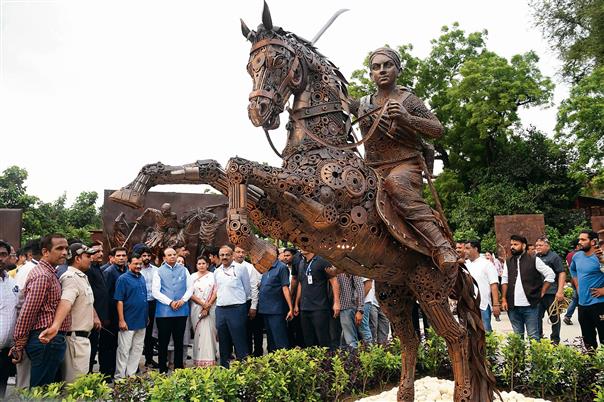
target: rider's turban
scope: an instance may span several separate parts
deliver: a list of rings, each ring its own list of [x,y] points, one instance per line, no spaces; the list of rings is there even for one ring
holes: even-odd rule
[[[369,61],[370,65],[371,65],[373,58],[378,55],[382,55],[387,57],[391,59],[399,71],[401,70],[401,61],[398,53],[394,50],[390,48],[386,47],[382,47],[377,49],[370,54]]]

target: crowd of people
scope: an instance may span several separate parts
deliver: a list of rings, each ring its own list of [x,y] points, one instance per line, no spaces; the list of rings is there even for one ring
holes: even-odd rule
[[[560,343],[561,321],[573,326],[571,317],[578,306],[578,318],[584,345],[588,349],[594,349],[604,342],[604,258],[601,247],[604,243],[594,231],[584,230],[574,242],[566,257],[566,266],[560,256],[552,250],[549,240],[545,236],[539,237],[532,248],[525,237],[513,234],[510,239],[511,256],[506,259],[497,257],[491,252],[481,253],[481,243],[473,240],[456,242],[456,250],[475,281],[480,299],[480,305],[485,331],[492,332],[491,315],[498,320],[502,311],[506,311],[514,332],[539,341],[544,335],[543,323],[546,312],[551,326],[550,340],[555,344]],[[564,292],[565,287],[573,287],[573,296],[568,304]]]
[[[106,264],[102,242],[86,243],[54,234],[29,243],[17,252],[8,242],[0,241],[0,397],[4,396],[8,378],[15,375],[16,387],[34,387],[60,381],[70,382],[96,368],[110,380],[139,373],[142,356],[147,367],[162,372],[184,367],[188,357],[194,366],[229,365],[231,360],[260,355],[282,348],[320,346],[331,348],[357,347],[360,342],[386,342],[391,333],[390,324],[380,308],[373,280],[339,272],[326,260],[306,250],[280,249],[278,258],[263,275],[246,258],[246,250],[235,246],[208,247],[190,270],[185,263],[189,252],[184,248],[165,248],[158,257],[143,243],[128,249],[119,246],[111,249]],[[560,314],[564,306],[568,272],[576,296],[563,319],[568,325],[576,305],[585,347],[595,348],[604,338],[604,260],[596,232],[582,231],[567,260],[568,269],[544,236],[538,239],[533,253],[525,237],[514,235],[510,238],[511,257],[505,260],[482,250],[480,241],[457,242],[456,251],[475,281],[485,330],[492,331],[491,315],[498,319],[505,310],[515,332],[539,340],[543,335],[543,317],[548,313],[552,328],[551,341],[560,343]],[[414,325],[418,336],[421,311],[417,304],[414,313]],[[430,326],[424,316],[424,327]]]
[[[289,248],[279,250],[279,257],[263,275],[246,258],[246,250],[235,246],[208,247],[190,270],[185,263],[189,252],[184,248],[165,248],[158,257],[143,243],[130,248],[116,247],[109,251],[107,264],[102,242],[86,245],[77,239],[67,239],[58,233],[28,243],[17,252],[9,243],[0,240],[0,397],[4,396],[8,379],[14,375],[16,387],[34,387],[58,381],[72,382],[78,376],[97,370],[111,380],[139,373],[143,355],[145,367],[163,372],[184,367],[188,358],[194,366],[222,365],[227,368],[232,359],[242,359],[249,355],[258,356],[281,348],[322,346],[334,349],[341,346],[355,347],[361,342],[386,342],[390,334],[390,324],[380,309],[372,280],[338,272],[327,260],[306,251]]]

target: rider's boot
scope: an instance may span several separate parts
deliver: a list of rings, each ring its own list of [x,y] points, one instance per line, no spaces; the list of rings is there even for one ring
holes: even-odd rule
[[[458,262],[458,256],[453,246],[452,245],[443,234],[441,230],[434,222],[428,221],[416,221],[412,223],[416,230],[420,231],[425,237],[429,239],[433,246],[433,258],[435,262],[443,272],[447,271]]]

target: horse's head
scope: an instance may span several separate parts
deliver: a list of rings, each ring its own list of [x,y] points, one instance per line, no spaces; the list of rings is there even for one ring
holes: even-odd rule
[[[262,18],[263,22],[256,31],[252,31],[241,21],[242,33],[252,44],[247,70],[253,80],[253,89],[249,96],[248,115],[253,124],[270,130],[279,127],[279,115],[284,109],[286,103],[291,95],[302,88],[303,74],[303,68],[298,54],[296,41],[279,27],[274,27],[272,23],[269,9],[265,2]]]

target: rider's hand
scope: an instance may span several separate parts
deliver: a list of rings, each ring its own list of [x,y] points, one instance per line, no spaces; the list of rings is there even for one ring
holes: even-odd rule
[[[387,109],[388,117],[394,120],[404,123],[408,122],[410,118],[410,115],[400,102],[394,100],[390,100],[388,104]]]

